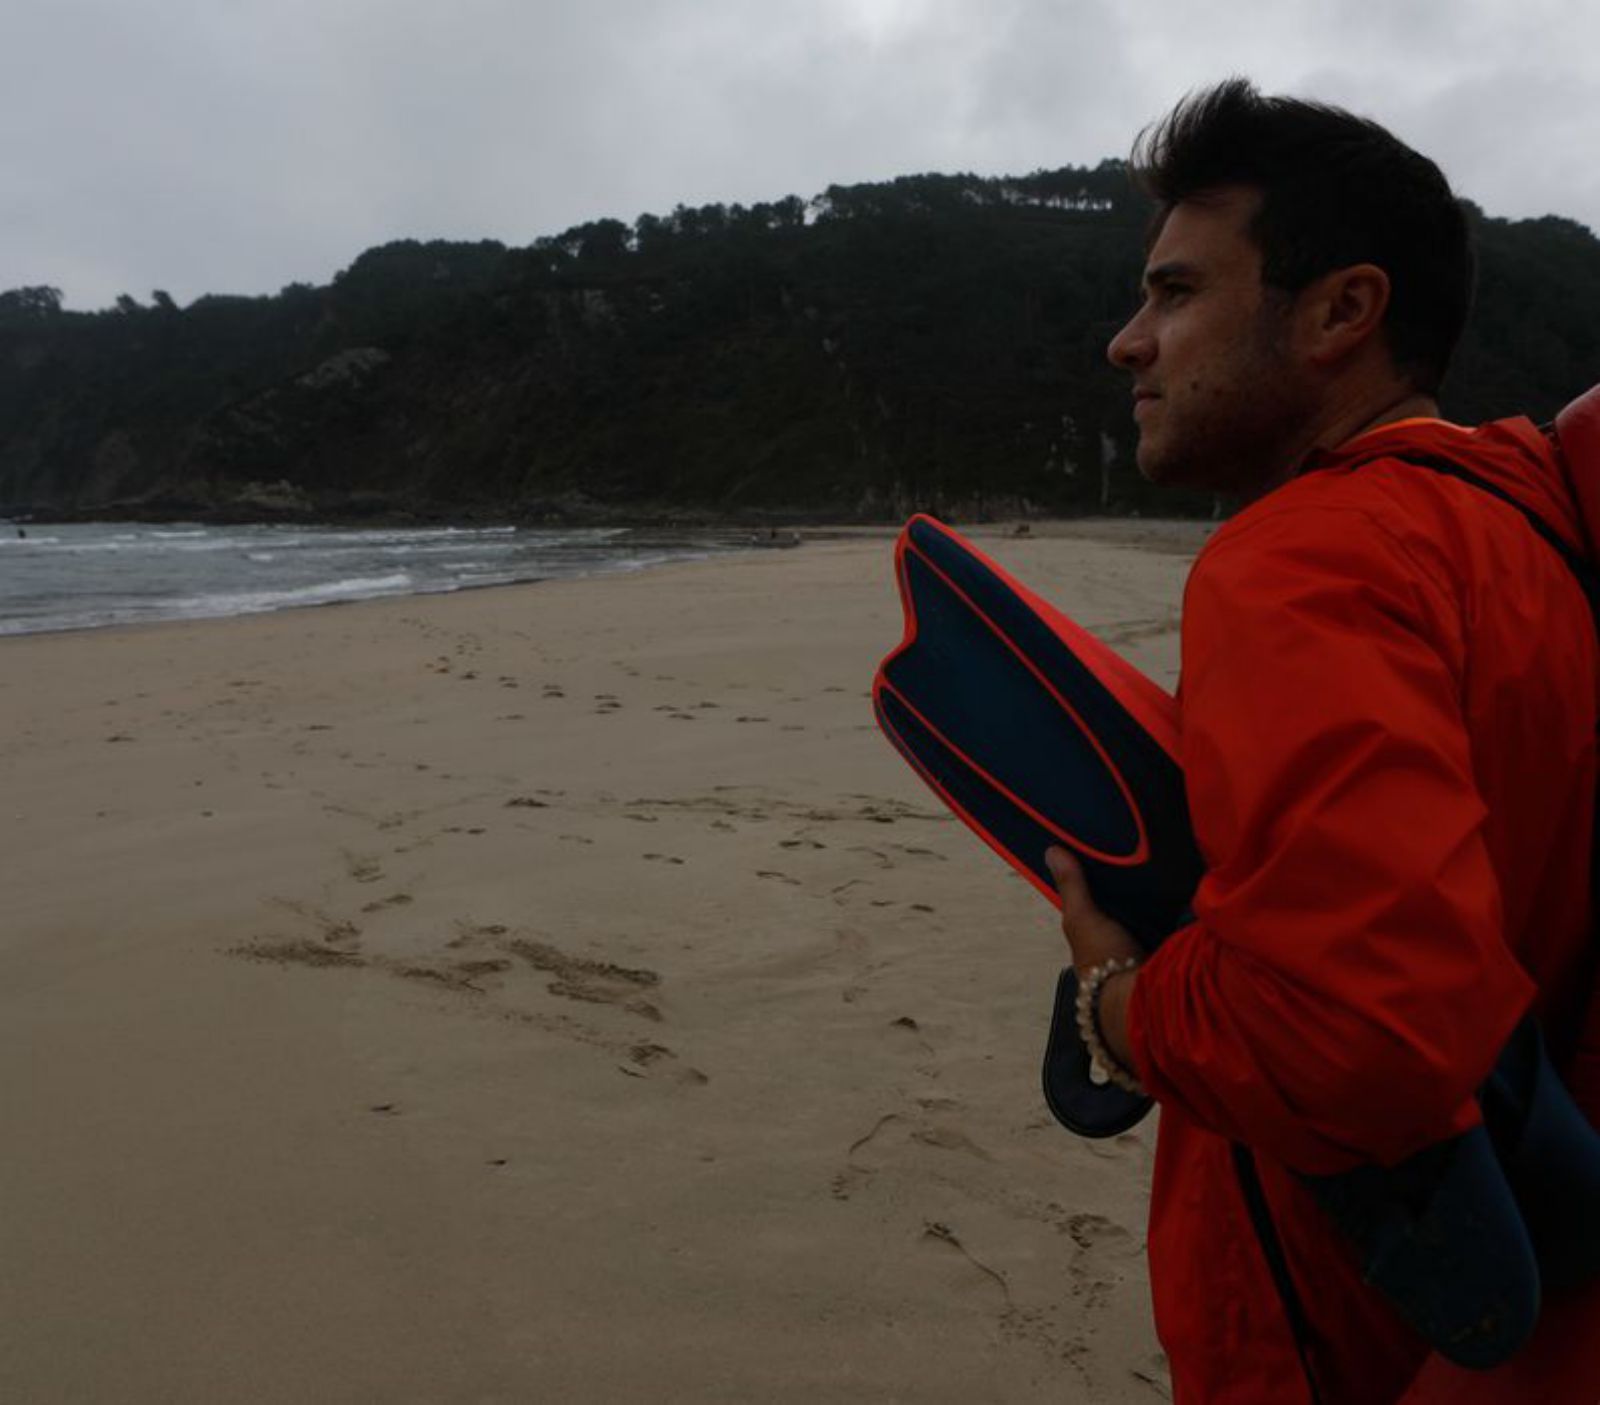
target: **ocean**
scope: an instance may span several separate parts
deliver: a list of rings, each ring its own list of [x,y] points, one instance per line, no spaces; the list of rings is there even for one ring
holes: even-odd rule
[[[751,533],[641,530],[626,528],[546,529],[503,527],[350,528],[276,525],[212,526],[193,524],[0,524],[0,635],[83,629],[169,620],[212,618],[378,597],[454,591],[467,588],[635,570],[673,561],[695,559],[751,545]]]

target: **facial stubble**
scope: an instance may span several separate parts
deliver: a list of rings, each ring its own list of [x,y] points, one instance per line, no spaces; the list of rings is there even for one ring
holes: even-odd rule
[[[1246,334],[1221,351],[1200,373],[1189,374],[1185,386],[1168,386],[1154,412],[1165,417],[1160,442],[1141,432],[1136,461],[1143,476],[1159,485],[1251,497],[1259,494],[1292,472],[1305,426],[1314,412],[1315,401],[1288,349],[1292,299],[1270,292],[1249,322]]]

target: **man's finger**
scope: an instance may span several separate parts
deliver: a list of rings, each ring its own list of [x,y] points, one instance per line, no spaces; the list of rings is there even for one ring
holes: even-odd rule
[[[1078,862],[1065,848],[1054,846],[1046,851],[1045,862],[1055,880],[1062,902],[1062,917],[1069,921],[1081,915],[1092,903],[1086,879]]]

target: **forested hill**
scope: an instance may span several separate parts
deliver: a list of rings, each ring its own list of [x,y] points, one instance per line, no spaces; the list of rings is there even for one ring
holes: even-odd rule
[[[594,222],[527,246],[401,241],[365,252],[327,287],[294,284],[272,297],[206,296],[183,308],[162,292],[94,314],[64,312],[56,289],[24,287],[0,294],[0,512],[75,515],[563,520],[780,515],[887,520],[924,507],[959,517],[997,513],[1209,509],[1152,493],[1134,471],[1127,382],[1104,363],[1103,346],[1133,305],[1147,211],[1119,161],[1005,179],[930,175],[828,190],[819,197]],[[1600,241],[1564,218],[1508,222],[1474,212],[1483,260],[1478,309],[1447,395],[1446,413],[1467,420],[1520,411],[1543,417],[1600,376]]]

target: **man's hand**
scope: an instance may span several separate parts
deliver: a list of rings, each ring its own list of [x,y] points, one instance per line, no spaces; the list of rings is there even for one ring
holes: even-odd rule
[[[1094,902],[1081,867],[1067,849],[1057,846],[1046,851],[1045,858],[1061,897],[1061,925],[1071,952],[1073,964],[1081,972],[1112,959],[1125,958],[1141,959],[1146,954],[1125,928],[1101,911]]]
[[[1061,898],[1061,925],[1080,979],[1087,970],[1113,959],[1142,959],[1145,953],[1128,931],[1095,905],[1081,867],[1067,849],[1057,846],[1046,851],[1045,862],[1056,882]],[[1112,1056],[1126,1068],[1134,1068],[1127,1032],[1127,1005],[1137,973],[1115,974],[1103,984],[1100,1002],[1100,1027]]]

